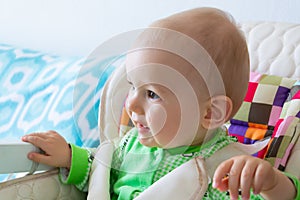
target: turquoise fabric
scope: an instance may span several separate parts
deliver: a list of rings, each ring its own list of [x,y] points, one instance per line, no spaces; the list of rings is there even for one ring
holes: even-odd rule
[[[22,135],[36,131],[54,130],[60,133],[70,142],[80,146],[99,146],[97,125],[99,100],[101,90],[107,78],[115,67],[108,65],[111,58],[90,66],[85,58],[69,57],[63,57],[45,54],[39,52],[26,49],[20,49],[8,45],[0,44],[0,131],[0,139],[19,139]]]
[[[21,136],[33,132],[51,130],[55,130],[64,136],[68,142],[81,146],[88,147],[95,147],[99,145],[98,120],[98,112],[99,100],[102,88],[105,82],[115,67],[115,57],[108,58],[98,61],[83,57],[66,57],[46,54],[41,52],[19,48],[13,46],[0,43],[0,140],[5,141],[11,140],[16,141],[20,141]]]

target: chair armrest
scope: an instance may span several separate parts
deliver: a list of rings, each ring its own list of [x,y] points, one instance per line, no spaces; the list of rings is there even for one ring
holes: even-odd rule
[[[22,142],[5,142],[4,144],[3,140],[1,143],[0,141],[0,174],[18,173],[21,172],[28,172],[31,174],[36,171],[48,170],[54,168],[52,167],[36,163],[32,161],[27,158],[27,154],[30,152],[36,151],[37,152],[41,152],[41,150],[33,145],[28,143]]]

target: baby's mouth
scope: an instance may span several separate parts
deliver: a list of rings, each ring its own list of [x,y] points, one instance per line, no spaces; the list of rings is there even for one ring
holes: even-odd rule
[[[137,128],[139,133],[142,134],[142,135],[150,132],[150,128],[142,124],[137,122],[136,125]]]

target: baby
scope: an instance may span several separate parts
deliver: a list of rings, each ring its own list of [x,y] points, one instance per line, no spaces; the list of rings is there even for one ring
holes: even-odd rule
[[[247,89],[249,73],[249,60],[246,42],[230,16],[220,10],[212,8],[198,8],[179,13],[155,22],[138,37],[133,47],[126,57],[126,67],[127,79],[131,87],[125,104],[127,112],[135,127],[128,132],[120,142],[114,153],[110,176],[110,193],[111,199],[133,199],[155,182],[179,166],[195,157],[209,158],[213,154],[229,144],[236,142],[234,138],[228,136],[223,124],[236,113],[242,102]],[[240,189],[243,199],[255,198],[260,199],[292,199],[297,197],[296,187],[298,180],[275,169],[267,161],[244,155],[231,158],[224,162],[218,167],[203,199],[238,199]],[[34,161],[58,167],[62,167],[61,176],[63,182],[76,185],[83,190],[87,184],[92,158],[89,150],[83,149],[67,143],[62,136],[53,131],[43,133],[33,133],[23,137],[23,141],[29,142],[41,148],[46,154],[31,153],[27,156]],[[229,174],[228,178],[223,178]]]

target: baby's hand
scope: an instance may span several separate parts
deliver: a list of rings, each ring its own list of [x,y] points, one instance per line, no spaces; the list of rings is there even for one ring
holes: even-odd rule
[[[56,167],[63,167],[70,168],[71,162],[71,150],[68,144],[63,137],[54,131],[46,131],[48,132],[40,133],[33,133],[26,135],[22,137],[22,141],[31,143],[32,144],[38,147],[46,153],[44,154],[33,152],[29,153],[28,156],[29,159],[34,161],[40,163]]]
[[[241,189],[242,195],[242,199],[249,199],[250,195],[250,188],[254,189],[253,190],[254,194],[258,194],[264,191],[266,191],[274,188],[277,183],[278,178],[277,174],[272,166],[266,161],[262,159],[251,156],[244,155],[231,158],[225,161],[219,165],[215,172],[213,180],[213,187],[218,189],[221,191],[229,191],[231,199],[238,199],[239,189]]]

